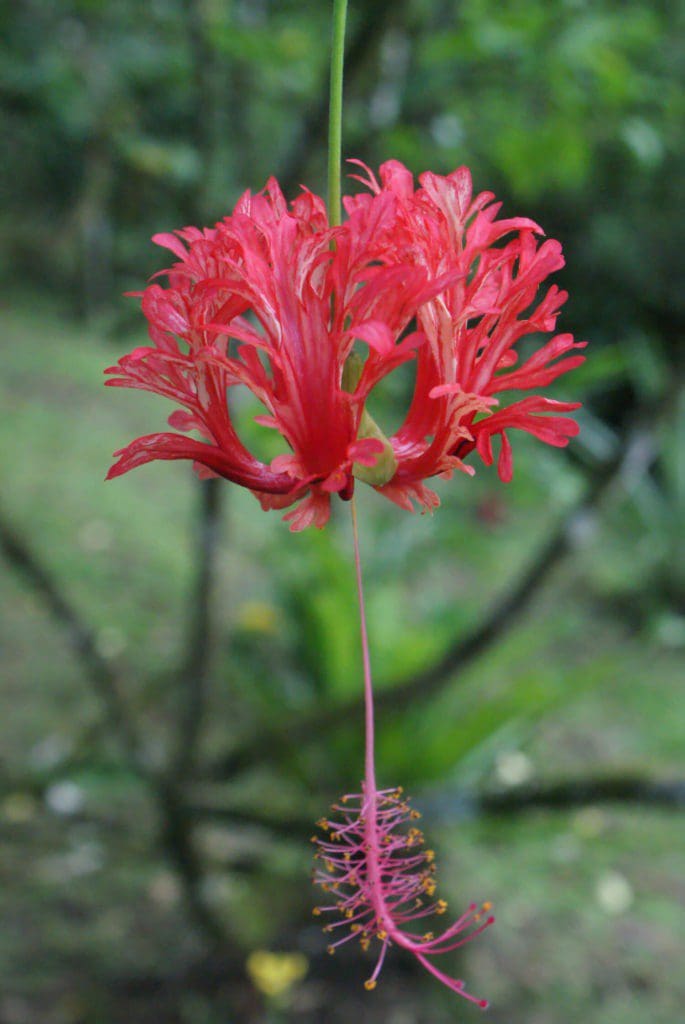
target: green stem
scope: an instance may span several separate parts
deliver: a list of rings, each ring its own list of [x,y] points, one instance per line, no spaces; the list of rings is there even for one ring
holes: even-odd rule
[[[337,226],[341,221],[341,164],[343,83],[345,28],[347,9],[347,0],[334,0],[331,58],[328,151],[328,205],[330,225]]]

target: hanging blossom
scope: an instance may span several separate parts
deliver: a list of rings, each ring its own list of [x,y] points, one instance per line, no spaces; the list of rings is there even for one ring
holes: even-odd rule
[[[153,460],[191,459],[200,476],[218,475],[252,490],[265,509],[294,507],[285,516],[294,531],[327,523],[332,494],[348,500],[357,477],[406,509],[437,507],[438,498],[424,480],[474,470],[462,461],[475,448],[486,464],[493,462],[492,438],[501,436],[498,468],[503,481],[512,478],[511,448],[507,431],[519,428],[552,445],[563,446],[578,431],[576,422],[565,414],[579,406],[535,394],[501,407],[499,395],[510,390],[538,390],[584,360],[568,352],[583,347],[568,334],[556,334],[519,365],[516,346],[525,336],[551,333],[566,293],[552,286],[535,307],[535,298],[541,281],[564,264],[558,241],[540,241],[541,229],[527,218],[497,219],[500,206],[489,192],[473,197],[469,170],[463,167],[446,177],[425,173],[417,190],[407,169],[393,160],[380,168],[380,182],[364,167],[369,192],[344,200],[349,217],[341,227],[330,227],[322,199],[305,190],[289,207],[274,178],[259,195],[244,194],[230,215],[210,229],[187,228],[152,238],[176,256],[164,288],[155,280],[140,294],[152,345],[139,347],[108,369],[109,385],[150,390],[179,405],[167,421],[174,431],[141,436],[117,452],[110,478]],[[405,361],[417,359],[414,395],[405,423],[388,439],[366,410],[367,398],[379,381]],[[245,384],[265,409],[254,421],[281,434],[286,450],[267,465],[248,450],[237,433],[229,402],[230,388]],[[363,363],[352,347],[360,341],[367,353]]]
[[[581,364],[583,343],[553,331],[566,294],[553,285],[539,298],[540,285],[564,264],[560,246],[528,218],[498,219],[500,205],[488,191],[473,197],[470,172],[464,167],[445,177],[426,172],[415,189],[411,173],[393,160],[380,167],[380,181],[361,163],[365,192],[344,200],[348,218],[341,227],[330,227],[323,201],[306,189],[289,207],[273,178],[259,195],[244,194],[230,215],[210,229],[187,228],[152,239],[176,256],[163,287],[155,280],[140,294],[152,344],[136,349],[108,370],[110,385],[148,390],[168,398],[178,407],[168,419],[173,431],[141,436],[119,451],[110,478],[153,460],[191,459],[200,476],[220,476],[251,490],[265,509],[293,507],[285,516],[294,531],[327,523],[332,495],[351,499],[357,478],[407,510],[436,508],[439,499],[425,480],[475,470],[463,461],[475,450],[487,466],[494,461],[493,438],[499,438],[498,473],[504,482],[512,477],[511,430],[521,430],[560,448],[579,430],[569,415],[579,404],[553,400],[541,392],[559,376]],[[331,951],[356,937],[364,950],[379,942],[378,958],[365,987],[374,989],[389,947],[402,947],[446,986],[481,1007],[488,1005],[435,963],[479,934],[493,922],[489,903],[473,904],[442,932],[415,930],[448,906],[435,896],[435,859],[414,822],[418,817],[399,788],[382,789],[376,786],[373,695],[355,509],[352,502],[364,673],[366,749],[362,791],[345,796],[319,824],[314,880],[330,897],[314,914],[326,915]],[[403,363],[416,359],[414,394],[404,424],[389,438],[365,407],[376,384]],[[280,434],[286,450],[267,465],[250,452],[237,433],[231,411],[230,388],[244,384],[265,409],[254,421]],[[518,349],[526,338],[529,353],[522,361]],[[508,402],[509,391],[530,393]]]

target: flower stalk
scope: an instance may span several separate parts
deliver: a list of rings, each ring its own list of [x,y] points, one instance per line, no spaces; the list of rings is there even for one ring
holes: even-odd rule
[[[347,0],[334,0],[331,56],[328,146],[328,204],[329,222],[331,226],[338,226],[341,222],[341,185],[343,88],[345,33],[347,10]]]

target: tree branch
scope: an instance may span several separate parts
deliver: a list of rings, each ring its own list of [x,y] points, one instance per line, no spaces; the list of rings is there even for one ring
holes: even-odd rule
[[[555,783],[522,786],[506,790],[482,793],[465,799],[475,815],[506,816],[529,811],[547,810],[562,811],[581,806],[600,804],[626,804],[676,810],[685,810],[685,779],[657,780],[636,775],[618,775],[602,778],[592,777],[566,780]]]
[[[111,730],[123,746],[132,768],[150,787],[157,800],[162,818],[162,842],[166,855],[179,876],[190,917],[209,940],[211,945],[227,949],[232,945],[228,934],[204,897],[201,887],[201,869],[190,832],[191,822],[179,797],[174,788],[158,778],[145,763],[137,733],[122,697],[119,676],[98,651],[93,631],[86,623],[27,544],[0,514],[0,547],[8,561],[31,585],[55,620],[64,627],[66,639],[82,666],[87,678],[101,699]],[[203,679],[207,647],[204,642],[205,628],[205,605],[196,611],[193,642],[186,670],[198,668],[198,678]],[[189,736],[194,736],[199,724],[201,697],[197,694],[188,708],[184,726]],[[37,792],[45,788],[51,780],[42,776],[32,781],[31,792]],[[205,560],[207,573],[211,559],[211,545],[205,541]],[[200,584],[204,593],[208,593],[202,576]],[[60,778],[70,766],[61,765]]]
[[[85,675],[100,698],[113,733],[120,741],[136,770],[141,770],[141,748],[138,736],[122,695],[122,682],[119,675],[107,660],[98,651],[94,632],[63,592],[59,585],[28,544],[14,529],[0,511],[0,549],[9,563],[32,587],[56,622],[62,626],[65,638],[82,667]]]
[[[608,776],[590,776],[548,783],[528,784],[507,789],[485,791],[461,790],[426,798],[421,808],[428,813],[439,812],[441,820],[458,819],[476,819],[484,817],[505,817],[541,811],[566,811],[574,808],[595,805],[626,805],[680,812],[685,810],[685,779],[662,780],[634,774]],[[197,820],[209,820],[223,823],[232,828],[243,826],[263,828],[282,838],[295,838],[313,827],[311,818],[302,814],[274,817],[257,809],[237,809],[206,800],[190,804],[189,811]]]
[[[162,813],[162,840],[165,852],[180,880],[189,916],[212,947],[239,958],[240,952],[219,916],[214,913],[202,890],[203,870],[195,845],[192,823],[187,807],[176,786],[162,783],[155,787]]]
[[[215,558],[220,529],[224,481],[217,478],[199,482],[198,489],[200,504],[198,522],[196,528],[195,577],[189,601],[189,624],[186,651],[178,676],[180,703],[175,755],[169,770],[174,777],[182,778],[191,772],[195,761],[208,689],[212,639],[212,602]]]

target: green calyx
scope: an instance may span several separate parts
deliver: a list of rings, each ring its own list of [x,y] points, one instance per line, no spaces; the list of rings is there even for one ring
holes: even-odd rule
[[[373,466],[366,466],[354,463],[352,471],[355,478],[372,486],[379,487],[389,482],[395,474],[397,467],[397,462],[390,441],[369,413],[365,407],[362,412],[357,439],[366,439],[370,438],[378,440],[383,444],[383,450],[378,456]],[[363,361],[354,351],[348,358],[343,369],[342,386],[345,391],[352,393],[355,389],[361,377],[363,369]]]

